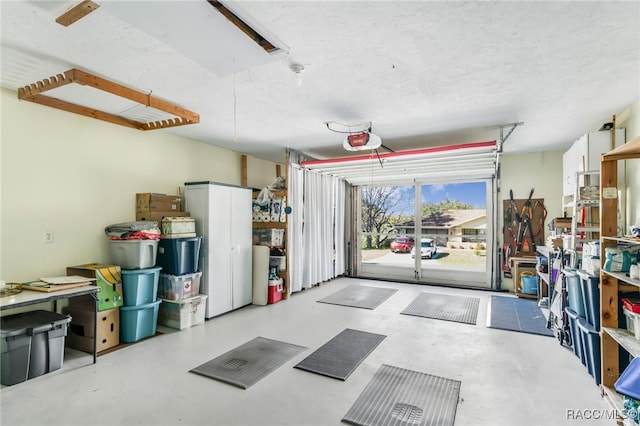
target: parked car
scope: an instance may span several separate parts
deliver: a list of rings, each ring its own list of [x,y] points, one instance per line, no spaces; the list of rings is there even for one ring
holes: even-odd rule
[[[405,237],[397,237],[391,242],[390,247],[391,251],[395,253],[400,253],[398,252],[406,253],[410,252],[414,246],[415,243],[413,238],[404,236]]]
[[[431,259],[435,255],[437,251],[437,246],[434,240],[430,238],[422,238],[420,242],[420,254],[421,258],[427,258]],[[412,258],[415,258],[415,254],[416,250],[415,245],[411,250],[411,254]]]

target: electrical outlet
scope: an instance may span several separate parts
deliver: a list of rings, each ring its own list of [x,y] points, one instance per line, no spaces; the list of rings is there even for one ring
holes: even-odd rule
[[[52,231],[45,231],[44,236],[44,242],[47,243],[53,243],[54,239],[54,235]]]

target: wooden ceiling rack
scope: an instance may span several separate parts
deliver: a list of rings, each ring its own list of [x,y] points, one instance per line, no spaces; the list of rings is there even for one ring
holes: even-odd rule
[[[198,123],[200,118],[198,114],[182,108],[171,103],[154,97],[149,94],[141,92],[77,69],[70,69],[63,74],[59,74],[18,89],[18,98],[51,107],[120,125],[141,130],[152,130],[179,126]],[[163,112],[176,117],[172,118],[148,122],[142,122],[105,112],[59,99],[43,95],[41,93],[57,88],[74,83],[94,88]]]

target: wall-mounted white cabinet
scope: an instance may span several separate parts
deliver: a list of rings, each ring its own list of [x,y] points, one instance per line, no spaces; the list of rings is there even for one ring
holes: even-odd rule
[[[205,317],[210,318],[252,303],[252,191],[248,188],[209,182],[187,182],[184,189],[185,207],[196,220],[196,233],[202,237],[199,265],[203,273],[201,280],[201,292],[207,296]]]
[[[576,189],[577,172],[600,170],[601,154],[608,152],[612,149],[611,142],[612,130],[603,130],[586,134],[574,142],[568,150],[563,155],[563,196],[572,196]],[[616,130],[615,136],[616,146],[619,146],[625,143],[625,129],[620,128]],[[624,166],[619,169],[619,184],[624,184]],[[581,187],[585,182],[578,182]]]

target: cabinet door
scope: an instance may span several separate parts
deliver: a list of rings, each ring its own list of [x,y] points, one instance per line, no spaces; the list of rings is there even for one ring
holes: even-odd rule
[[[601,158],[601,154],[611,151],[613,149],[611,145],[611,131],[607,130],[602,130],[604,131],[593,132],[588,135],[588,170],[600,170]]]
[[[233,308],[235,309],[252,303],[252,213],[251,209],[252,203],[252,195],[251,190],[243,188],[232,188],[230,201],[231,221],[232,261],[232,298]]]
[[[216,185],[210,185],[209,220],[210,233],[208,238],[209,248],[209,264],[208,277],[210,305],[209,317],[216,316],[229,311],[233,309],[232,300],[232,247],[231,240],[232,230],[230,225],[232,214],[230,206],[230,187]]]

